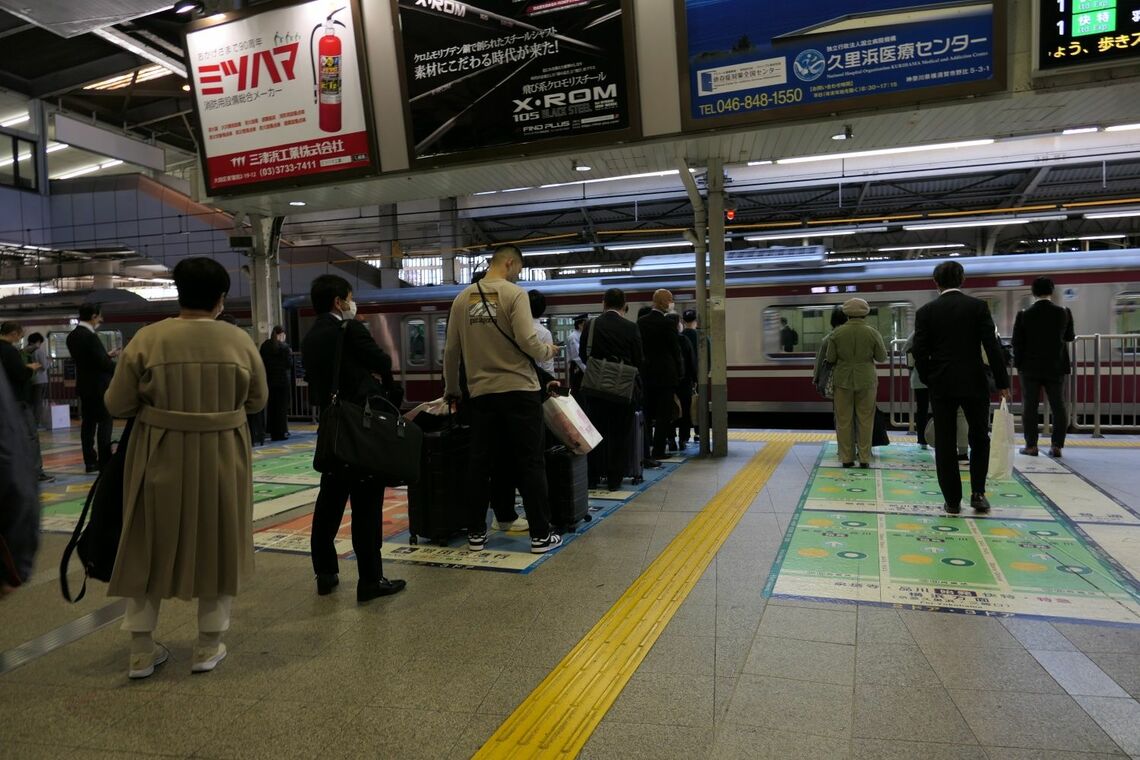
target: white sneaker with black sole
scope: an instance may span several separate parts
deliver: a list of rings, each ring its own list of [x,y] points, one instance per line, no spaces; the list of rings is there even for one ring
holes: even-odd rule
[[[485,550],[486,538],[486,533],[480,533],[478,534],[468,533],[468,549],[472,552],[479,552]]]
[[[562,537],[558,534],[552,532],[545,539],[531,538],[531,553],[540,554],[548,552],[562,545]]]
[[[491,525],[492,529],[504,532],[513,533],[525,533],[529,531],[529,523],[526,518],[518,517],[513,522],[505,523],[501,523],[497,519],[493,520]]]

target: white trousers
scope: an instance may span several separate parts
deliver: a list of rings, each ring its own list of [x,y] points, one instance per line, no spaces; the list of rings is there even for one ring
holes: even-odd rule
[[[141,597],[128,599],[122,629],[131,632],[153,632],[157,625],[162,598]],[[230,622],[230,614],[233,596],[220,596],[213,598],[198,598],[198,629],[200,633],[220,633],[228,630]]]

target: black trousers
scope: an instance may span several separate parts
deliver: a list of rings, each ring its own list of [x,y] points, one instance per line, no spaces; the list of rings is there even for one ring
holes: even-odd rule
[[[604,479],[609,488],[617,488],[628,473],[630,446],[642,444],[630,441],[634,416],[633,403],[588,398],[586,410],[591,421],[602,436],[602,442],[588,454],[588,477],[591,488]]]
[[[356,558],[360,582],[366,584],[378,582],[382,576],[381,548],[382,538],[382,511],[385,487],[373,478],[357,478],[339,473],[323,473],[321,479],[320,488],[314,510],[311,537],[311,554],[314,572],[320,575],[338,574],[338,560],[335,543],[348,501],[352,501],[351,524],[352,547]]]
[[[988,426],[990,405],[988,396],[963,398],[931,395],[931,400],[935,429],[935,458],[939,485],[946,503],[950,505],[960,504],[962,499],[962,486],[957,457],[957,412],[961,407],[967,421],[970,452],[970,478],[972,494],[984,494],[989,461],[990,441]]]
[[[45,425],[45,401],[47,396],[48,386],[46,383],[32,385],[30,401],[31,406],[37,426],[41,426]]]
[[[1022,412],[1025,441],[1028,447],[1038,446],[1039,430],[1039,406],[1041,390],[1045,391],[1053,417],[1051,440],[1051,446],[1059,449],[1064,447],[1068,423],[1067,413],[1063,395],[1063,377],[1047,377],[1020,375],[1022,394]]]
[[[470,400],[472,433],[471,450],[466,484],[469,514],[468,528],[471,533],[483,533],[487,530],[486,512],[492,493],[492,479],[501,466],[509,467],[522,498],[532,538],[546,538],[550,531],[550,514],[544,455],[544,425],[542,417],[542,397],[540,392],[515,391],[481,396]]]
[[[693,427],[693,422],[691,412],[692,390],[678,389],[677,396],[680,402],[681,410],[681,416],[676,425],[678,433],[678,443],[682,446],[686,444],[690,439],[691,431]]]
[[[105,406],[101,395],[80,396],[81,412],[81,445],[86,468],[101,467],[108,462],[111,456],[111,441],[113,421]]]
[[[653,420],[653,433],[651,453],[651,457],[655,459],[665,458],[667,440],[674,427],[674,411],[673,398],[676,391],[672,388],[649,388],[647,392],[647,416],[651,415]]]
[[[930,394],[929,389],[925,388],[913,388],[916,404],[916,422],[917,440],[920,445],[928,444],[925,431],[929,418]]]
[[[284,440],[288,435],[288,415],[290,404],[290,386],[271,385],[268,389],[268,401],[266,409],[266,426],[269,436],[274,440]]]

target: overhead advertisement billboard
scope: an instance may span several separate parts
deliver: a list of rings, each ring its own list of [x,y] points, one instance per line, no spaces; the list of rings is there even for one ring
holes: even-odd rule
[[[231,194],[291,185],[314,184],[379,171],[368,98],[367,71],[362,52],[359,9],[356,0],[313,0],[309,2],[277,4],[257,12],[220,14],[187,27],[185,46],[199,128],[199,142],[207,188],[211,194]]]
[[[1005,75],[1004,0],[953,2],[942,0],[818,0],[797,3],[784,0],[675,0],[682,85],[683,121],[686,129],[699,129],[972,94],[1003,89]]]
[[[1140,3],[1135,0],[1044,0],[1037,5],[1035,14],[1036,46],[1035,68],[1037,73],[1068,71],[1076,68],[1112,66],[1133,63],[1140,60]]]
[[[639,134],[635,69],[632,0],[478,0],[472,3],[446,0],[392,0],[399,24],[398,44],[411,159],[420,163],[440,163],[616,141]]]

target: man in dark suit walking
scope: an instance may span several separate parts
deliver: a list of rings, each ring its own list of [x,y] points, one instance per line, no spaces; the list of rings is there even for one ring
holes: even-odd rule
[[[76,369],[76,392],[80,402],[81,424],[81,443],[86,472],[91,473],[98,471],[109,461],[111,454],[111,438],[113,421],[104,404],[103,396],[115,371],[113,357],[118,355],[118,350],[109,353],[95,332],[103,321],[100,304],[83,304],[79,310],[79,324],[68,336],[66,344]]]
[[[988,512],[990,507],[985,495],[990,445],[988,426],[990,389],[986,369],[982,356],[984,350],[997,389],[1003,398],[1009,399],[1009,379],[1004,357],[989,310],[985,302],[962,293],[964,270],[957,261],[946,261],[936,267],[933,276],[940,292],[938,298],[920,308],[916,314],[913,353],[916,368],[923,383],[929,387],[935,427],[935,455],[939,485],[945,500],[944,510],[949,514],[959,514],[961,509],[962,487],[956,453],[956,426],[958,409],[962,408],[968,424],[970,451],[971,508],[980,513]]]
[[[638,320],[645,354],[645,362],[642,377],[645,383],[647,416],[652,416],[654,429],[650,456],[654,460],[665,458],[666,442],[674,421],[674,395],[684,372],[676,327],[669,322],[665,315],[672,307],[674,300],[670,290],[659,289],[653,293],[653,309]]]
[[[1020,453],[1032,456],[1038,456],[1038,414],[1040,393],[1044,388],[1053,416],[1050,456],[1061,458],[1068,422],[1062,390],[1064,377],[1070,371],[1067,344],[1075,339],[1072,312],[1053,303],[1051,299],[1054,289],[1053,280],[1041,276],[1033,282],[1032,291],[1037,300],[1032,306],[1018,313],[1014,325],[1012,340],[1015,364],[1018,370],[1022,389],[1022,406],[1023,424],[1026,446]]]
[[[391,357],[378,345],[364,325],[356,320],[356,306],[348,281],[336,275],[322,275],[313,281],[310,294],[313,307],[318,316],[301,345],[303,363],[313,402],[323,409],[331,402],[338,343],[343,342],[337,394],[349,402],[363,404],[369,396],[383,396],[398,407],[403,397],[393,378]],[[381,548],[384,484],[369,476],[361,477],[345,472],[323,472],[314,511],[311,538],[311,553],[319,595],[328,595],[338,584],[338,561],[335,542],[348,500],[352,501],[352,543],[359,575],[356,600],[362,602],[399,592],[406,585],[404,580],[384,578],[382,571]]]
[[[634,420],[634,400],[622,401],[590,394],[589,390],[583,389],[588,415],[603,437],[601,444],[589,453],[588,467],[590,488],[596,488],[604,474],[608,490],[617,491],[626,475],[631,445],[641,445],[629,440]],[[622,290],[613,287],[604,293],[603,315],[587,323],[582,335],[580,357],[583,364],[588,364],[590,357],[618,361],[640,368],[644,360],[642,337],[637,325],[623,316],[622,310],[625,305],[625,296]]]

